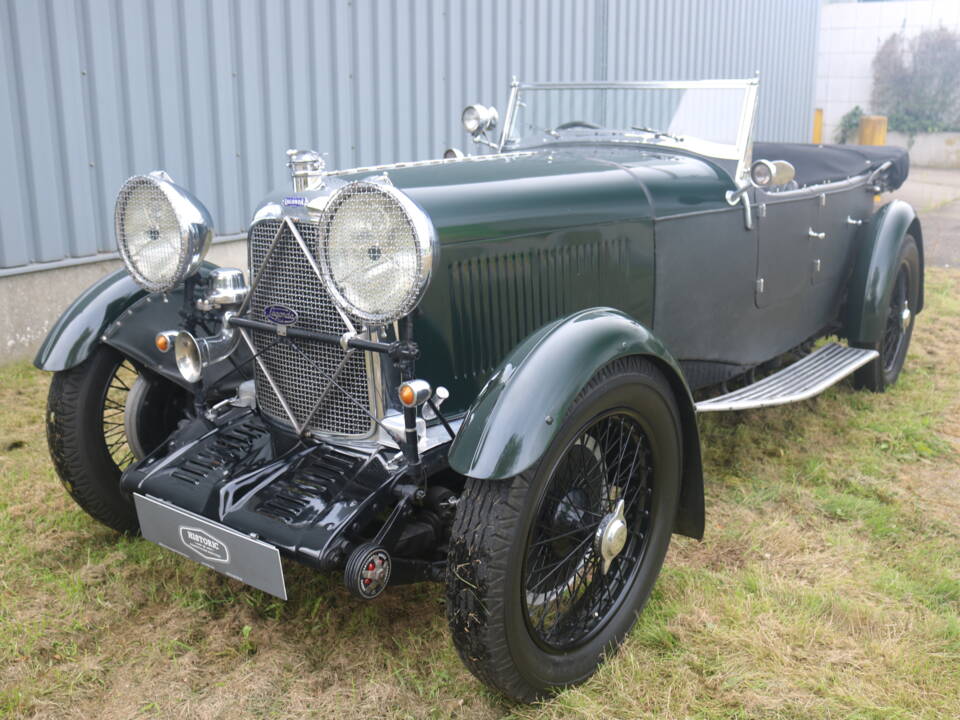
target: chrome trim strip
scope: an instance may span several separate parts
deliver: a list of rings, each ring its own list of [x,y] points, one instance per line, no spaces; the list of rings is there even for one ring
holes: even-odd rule
[[[864,174],[836,181],[806,186],[792,190],[769,192],[759,188],[763,196],[763,201],[768,204],[775,204],[779,201],[793,200],[807,196],[811,198],[817,195],[823,195],[852,190],[870,182],[865,172]]]
[[[870,175],[868,179],[868,184],[875,184],[877,179],[881,173],[887,170],[893,164],[891,160],[888,160],[875,169]]]
[[[387,399],[385,395],[385,386],[381,362],[382,360],[380,353],[365,352],[365,368],[367,373],[368,389],[368,403],[375,420],[371,428],[371,435],[377,432],[377,423],[385,416]],[[380,334],[375,330],[366,330],[369,340],[376,342],[380,341]]]
[[[511,87],[506,114],[501,132],[501,136],[498,145],[498,151],[502,152],[503,149],[510,136],[515,119],[517,100],[519,92],[520,84],[515,76],[511,82]]]
[[[470,162],[479,162],[527,157],[537,154],[529,151],[516,151],[505,153],[496,153],[481,155],[468,155],[461,158],[445,158],[404,162],[339,170],[326,172],[324,176],[340,176],[364,173],[376,173],[413,167],[425,167]]]

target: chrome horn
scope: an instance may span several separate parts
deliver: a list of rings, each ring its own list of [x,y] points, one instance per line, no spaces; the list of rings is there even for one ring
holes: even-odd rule
[[[174,343],[175,360],[179,371],[186,381],[190,383],[199,382],[205,368],[228,357],[236,348],[240,338],[239,332],[229,325],[229,320],[236,313],[226,312],[223,318],[223,326],[216,336],[197,338],[184,329],[177,334]]]

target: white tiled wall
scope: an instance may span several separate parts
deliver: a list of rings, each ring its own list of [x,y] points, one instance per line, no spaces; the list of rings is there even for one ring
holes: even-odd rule
[[[925,29],[943,26],[955,32],[960,32],[960,0],[903,0],[895,2],[839,3],[823,5],[821,15],[821,28],[815,96],[815,107],[824,109],[824,141],[833,142],[836,129],[843,115],[857,105],[871,113],[870,98],[872,86],[872,60],[879,46],[892,34],[903,30],[909,39]]]

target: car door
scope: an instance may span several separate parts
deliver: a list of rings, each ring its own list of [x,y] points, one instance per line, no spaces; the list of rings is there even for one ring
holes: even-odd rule
[[[811,274],[810,279],[813,295],[810,305],[811,312],[816,314],[824,325],[833,320],[840,306],[856,253],[856,236],[859,226],[869,218],[872,207],[872,194],[866,191],[862,184],[837,183],[820,193],[816,221],[813,225]]]
[[[758,230],[758,248],[755,299],[757,308],[774,310],[779,307],[804,304],[811,294],[811,277],[814,239],[811,234],[818,217],[818,195],[794,191],[782,193],[757,191],[756,221]]]
[[[835,285],[844,280],[848,273],[854,257],[854,241],[857,229],[862,222],[869,218],[872,202],[872,197],[861,184],[853,187],[835,188],[820,194],[817,222],[815,228],[817,235],[814,239],[813,255],[814,261],[811,280],[814,285],[828,284]]]

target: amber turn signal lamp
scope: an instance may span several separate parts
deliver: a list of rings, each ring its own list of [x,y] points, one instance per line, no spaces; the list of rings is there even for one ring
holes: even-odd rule
[[[158,333],[155,337],[155,348],[162,353],[168,352],[173,346],[173,341],[174,333],[167,331]]]
[[[398,394],[401,404],[405,407],[416,407],[421,405],[426,402],[432,396],[432,390],[427,380],[410,380],[399,387]]]

